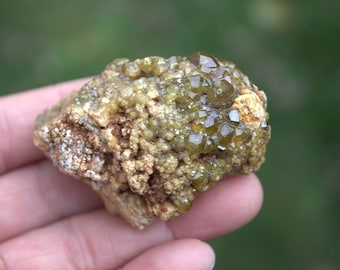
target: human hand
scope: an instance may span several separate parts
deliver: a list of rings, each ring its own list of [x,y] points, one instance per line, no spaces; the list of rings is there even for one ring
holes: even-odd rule
[[[79,89],[87,81],[83,79],[45,87],[35,90],[0,98],[0,208],[0,269],[13,270],[38,269],[126,269],[212,269],[214,262],[214,253],[208,245],[202,241],[228,233],[240,227],[253,218],[261,207],[262,199],[261,185],[255,175],[237,176],[222,180],[214,187],[197,198],[189,212],[166,222],[157,221],[142,231],[134,229],[119,217],[108,214],[99,199],[91,189],[79,181],[71,179],[57,170],[32,143],[32,135],[35,117],[47,107],[52,105],[69,95],[71,91]]]

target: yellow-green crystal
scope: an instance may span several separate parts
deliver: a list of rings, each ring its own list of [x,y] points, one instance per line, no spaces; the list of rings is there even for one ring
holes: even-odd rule
[[[157,218],[165,220],[189,210],[196,195],[210,187],[224,176],[236,174],[246,174],[256,171],[264,161],[266,146],[270,138],[270,129],[266,107],[266,96],[231,62],[217,59],[208,53],[199,52],[187,57],[174,56],[167,59],[153,56],[131,61],[124,58],[113,60],[100,75],[95,77],[68,98],[45,112],[37,118],[34,142],[54,163],[59,169],[67,174],[77,177],[93,187],[102,198],[108,210],[114,213],[118,211],[127,221],[138,228],[142,228]]]

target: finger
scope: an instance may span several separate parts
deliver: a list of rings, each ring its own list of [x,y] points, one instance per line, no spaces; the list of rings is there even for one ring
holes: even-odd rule
[[[138,270],[142,269],[155,270],[174,270],[172,269],[181,270],[209,270],[213,269],[215,258],[214,252],[209,245],[199,240],[193,239],[182,239],[168,242],[152,248],[146,251],[121,268],[120,270]]]
[[[2,264],[6,265],[7,269],[34,269],[38,270],[43,269],[92,269],[114,269],[130,260],[145,250],[166,241],[172,240],[172,234],[163,223],[150,227],[143,231],[137,230],[129,226],[122,220],[116,216],[109,215],[105,210],[100,211],[98,210],[94,212],[80,215],[67,219],[50,226],[32,231],[20,237],[12,239],[0,245],[0,258],[2,258]]]
[[[0,132],[1,136],[0,153],[0,175],[9,170],[37,160],[42,157],[42,153],[33,145],[32,139],[32,135],[34,128],[35,117],[46,108],[56,103],[70,94],[73,90],[79,90],[81,87],[88,79],[82,79],[68,82],[40,88],[38,89],[18,94],[7,96],[0,99]]]
[[[42,160],[41,162],[26,166],[18,170],[12,171],[0,177],[0,203],[1,207],[0,216],[0,242],[18,235],[35,228],[45,225],[62,218],[72,215],[102,207],[101,201],[90,188],[79,181],[65,175],[60,172],[47,160]]]
[[[208,239],[232,231],[248,222],[258,211],[262,201],[262,189],[254,175],[235,177],[222,181],[208,192],[201,194],[195,202],[191,211],[184,216],[174,219],[168,223],[157,221],[143,231],[133,229],[117,216],[111,216],[105,211],[97,211],[76,216],[28,233],[0,245],[0,257],[10,269],[30,269],[27,267],[39,265],[42,269],[55,269],[51,265],[63,266],[62,269],[101,269],[114,268],[126,263],[147,249],[164,242],[179,238],[191,238]]]

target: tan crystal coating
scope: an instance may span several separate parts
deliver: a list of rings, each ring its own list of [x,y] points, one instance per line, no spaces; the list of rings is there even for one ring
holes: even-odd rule
[[[171,57],[167,59],[159,57],[148,57],[131,61],[127,59],[117,59],[110,63],[102,73],[83,86],[81,90],[43,113],[37,118],[34,139],[35,145],[43,151],[62,172],[80,179],[92,186],[103,200],[109,212],[118,213],[132,225],[141,229],[157,218],[166,220],[189,210],[196,195],[212,186],[223,176],[235,174],[250,173],[257,170],[263,162],[267,144],[270,138],[270,129],[266,107],[266,96],[231,62],[219,60],[208,54],[199,52],[187,57]]]

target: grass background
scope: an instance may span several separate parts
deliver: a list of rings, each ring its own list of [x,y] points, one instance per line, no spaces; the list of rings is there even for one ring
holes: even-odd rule
[[[234,61],[258,86],[266,91],[271,115],[272,137],[268,150],[267,161],[259,173],[264,187],[265,197],[263,209],[249,225],[230,235],[211,241],[217,255],[216,269],[295,269],[330,270],[340,269],[340,60],[340,2],[336,0],[285,0],[228,0],[167,1],[163,0],[103,0],[99,1],[79,0],[40,1],[36,0],[0,1],[0,96],[62,81],[98,74],[108,62],[117,57],[137,58],[152,55],[168,56],[175,55],[186,55],[199,50],[209,51],[219,57]]]

